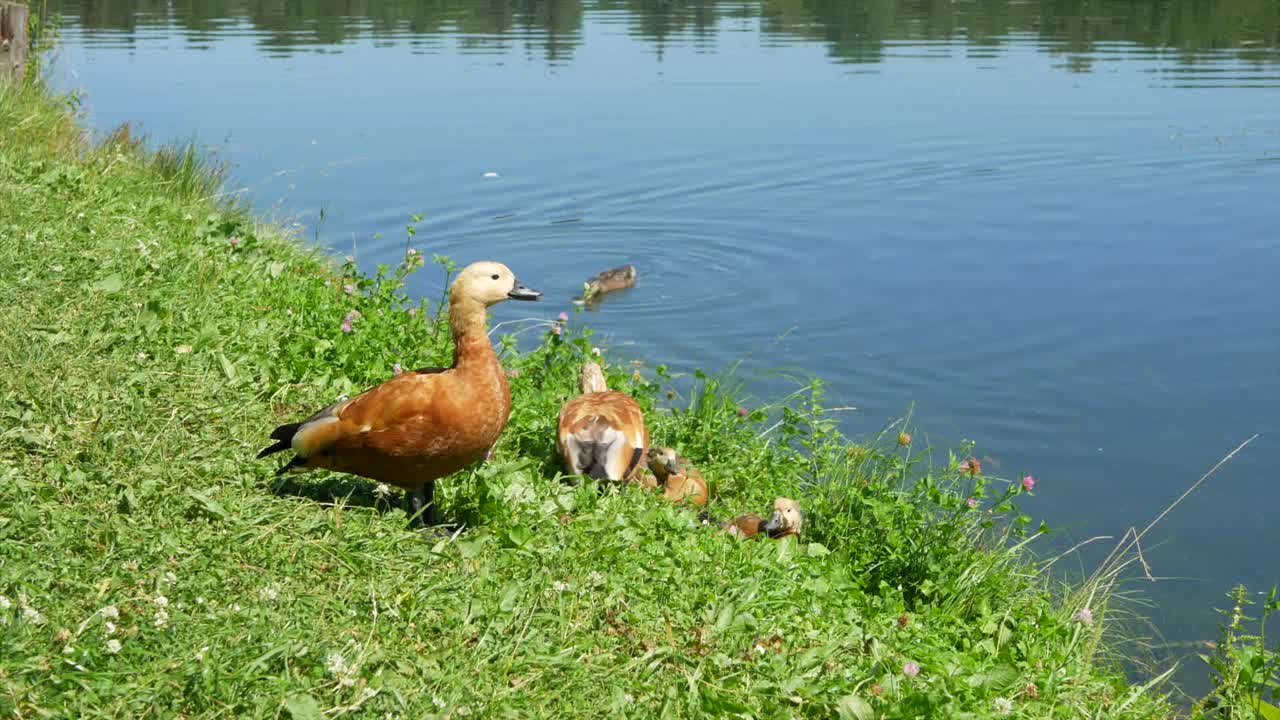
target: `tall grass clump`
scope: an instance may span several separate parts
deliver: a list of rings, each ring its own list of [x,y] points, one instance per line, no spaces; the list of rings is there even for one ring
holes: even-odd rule
[[[812,718],[1039,717],[1157,718],[1173,712],[1154,681],[1132,685],[1100,649],[1105,601],[1086,608],[1057,594],[1026,549],[1040,534],[1016,506],[1035,480],[989,477],[967,448],[936,463],[902,425],[855,443],[841,434],[817,381],[776,402],[747,408],[731,374],[676,377],[663,365],[619,358],[558,307],[494,329],[514,400],[510,423],[488,460],[441,482],[443,512],[466,526],[454,537],[425,539],[410,529],[392,490],[357,478],[323,474],[280,480],[254,454],[273,425],[411,367],[447,364],[451,356],[444,291],[455,267],[410,226],[403,259],[365,273],[350,259],[333,259],[214,197],[218,179],[190,148],[151,154],[124,131],[90,146],[61,102],[33,86],[0,91],[0,278],[8,297],[0,314],[0,552],[0,714],[17,717],[808,717]],[[632,394],[644,408],[655,443],[674,445],[698,464],[713,485],[712,516],[764,511],[778,494],[800,499],[808,520],[803,540],[739,542],[652,494],[563,477],[553,451],[557,411],[575,392],[577,369],[588,358],[604,362],[610,387]],[[404,282],[427,267],[436,267],[432,293],[411,298]]]

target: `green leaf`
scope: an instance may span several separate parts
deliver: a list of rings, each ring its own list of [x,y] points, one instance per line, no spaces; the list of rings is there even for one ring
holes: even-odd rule
[[[822,544],[815,542],[810,542],[807,547],[807,554],[812,557],[822,557],[830,554],[830,551]]]
[[[294,720],[322,720],[322,714],[318,703],[315,698],[305,693],[299,693],[285,697],[285,706]]]
[[[226,510],[221,504],[199,491],[192,488],[186,488],[186,494],[195,500],[202,510],[220,519],[227,520],[229,516]]]
[[[843,720],[871,720],[874,716],[874,712],[871,706],[868,702],[856,695],[850,694],[840,699],[836,706],[836,710],[839,717]]]
[[[217,354],[219,360],[224,374],[230,382],[234,382],[236,378],[236,374],[234,366],[220,350]]]
[[[120,291],[123,287],[124,283],[122,277],[118,274],[111,274],[95,282],[91,287],[94,290],[110,293],[114,293]]]
[[[1263,720],[1280,720],[1280,709],[1262,700],[1257,700],[1257,709]]]

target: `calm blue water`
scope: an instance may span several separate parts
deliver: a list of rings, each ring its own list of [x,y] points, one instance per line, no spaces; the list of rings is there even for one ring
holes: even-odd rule
[[[234,164],[235,189],[366,264],[399,258],[409,215],[426,213],[416,246],[461,260],[501,259],[551,298],[537,310],[552,318],[591,273],[626,261],[639,266],[640,286],[603,304],[588,322],[611,336],[617,353],[679,368],[721,369],[742,358],[748,378],[771,368],[823,376],[852,433],[872,433],[914,405],[914,421],[940,446],[971,438],[996,473],[1034,472],[1041,484],[1028,509],[1059,529],[1055,547],[1144,524],[1233,446],[1257,431],[1263,436],[1166,520],[1143,547],[1155,573],[1172,579],[1138,585],[1163,640],[1210,639],[1227,589],[1239,581],[1261,590],[1278,580],[1280,421],[1280,6],[1268,0],[1098,3],[793,0],[754,2],[517,2],[480,0],[179,4],[66,0],[56,83],[84,91],[90,120],[99,129],[131,120],[160,141],[196,137]],[[751,385],[760,398],[774,397],[793,388],[775,376]],[[514,319],[530,308],[503,308],[498,319]]]

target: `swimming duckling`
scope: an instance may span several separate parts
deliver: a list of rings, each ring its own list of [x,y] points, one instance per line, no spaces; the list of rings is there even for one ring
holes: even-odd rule
[[[602,295],[619,290],[634,287],[638,273],[634,265],[628,265],[623,266],[603,271],[584,283],[584,292],[583,297],[587,302],[598,300]]]
[[[276,473],[327,469],[356,475],[407,489],[411,515],[420,525],[439,524],[434,499],[434,482],[481,459],[497,440],[509,417],[511,402],[507,379],[485,329],[487,307],[506,300],[537,300],[542,294],[521,284],[507,266],[494,262],[476,262],[463,269],[449,289],[449,310],[455,357],[451,368],[426,368],[400,374],[352,398],[342,400],[301,421],[278,426],[269,436],[276,442],[260,451],[259,458],[292,448],[296,455]]]
[[[744,538],[752,538],[762,532],[772,538],[780,538],[788,536],[800,536],[803,519],[799,504],[790,498],[778,497],[775,501],[773,514],[767,521],[753,513],[747,513],[722,524],[721,528],[730,534]]]
[[[557,436],[557,448],[569,473],[589,476],[598,480],[625,480],[639,481],[649,442],[649,438],[642,411],[637,402],[625,393],[608,390],[601,366],[593,362],[584,363],[580,373],[580,389],[583,394],[568,401],[560,411]]]
[[[649,454],[649,466],[663,489],[663,496],[668,500],[678,503],[687,501],[700,508],[707,504],[709,495],[707,483],[699,471],[685,457],[678,455],[674,449],[666,447],[651,450]]]

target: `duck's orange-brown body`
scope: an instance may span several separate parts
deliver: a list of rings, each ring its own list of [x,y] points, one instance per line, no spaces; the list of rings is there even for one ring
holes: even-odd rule
[[[302,457],[299,469],[327,469],[353,474],[413,491],[429,480],[444,477],[481,459],[498,439],[509,417],[511,407],[508,383],[487,338],[462,338],[453,369],[430,368],[401,374],[328,410],[327,415],[304,424],[291,445]]]
[[[597,364],[589,363],[583,367],[581,387],[583,394],[569,400],[560,411],[557,432],[557,448],[568,472],[605,480],[638,482],[646,462],[649,437],[642,410],[636,401],[624,393],[606,389],[602,372]]]
[[[678,503],[687,502],[699,508],[705,507],[709,499],[709,492],[707,483],[700,472],[685,457],[678,455],[672,448],[659,448],[650,453],[649,466],[663,490],[663,498]]]
[[[433,513],[433,482],[482,458],[498,439],[509,417],[511,405],[508,383],[485,329],[486,307],[507,298],[533,300],[541,294],[520,285],[508,268],[498,263],[480,262],[465,268],[450,288],[450,324],[454,342],[454,362],[451,368],[427,368],[399,375],[352,398],[335,403],[303,421],[279,426],[270,436],[277,442],[261,451],[260,457],[292,448],[296,455],[279,472],[303,472],[319,468],[353,474],[406,489],[414,507]]]
[[[744,538],[750,538],[754,537],[762,531],[765,519],[754,513],[746,513],[734,519],[721,524],[721,529],[732,535]]]

